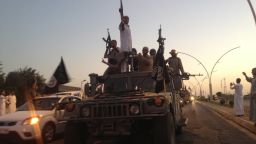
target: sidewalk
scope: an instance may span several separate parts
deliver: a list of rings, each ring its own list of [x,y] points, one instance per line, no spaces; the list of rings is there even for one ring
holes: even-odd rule
[[[237,117],[235,116],[232,108],[230,107],[223,106],[216,104],[208,102],[199,101],[195,101],[198,102],[200,104],[201,104],[215,111],[222,116],[227,119],[232,121],[246,129],[255,134],[256,134],[256,127],[255,127],[253,122],[249,121],[249,120],[248,116]]]

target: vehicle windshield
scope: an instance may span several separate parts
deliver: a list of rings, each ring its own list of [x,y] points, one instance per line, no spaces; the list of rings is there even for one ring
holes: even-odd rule
[[[123,75],[123,74],[112,76],[111,76],[104,82],[105,91],[111,93],[121,92],[136,91],[136,90],[147,91],[153,92],[155,87],[155,85],[154,81],[151,76],[149,72],[133,72],[135,73],[130,73]]]
[[[32,104],[35,108],[35,110],[53,110],[56,106],[57,102],[61,99],[59,98],[55,97],[57,98],[44,98],[34,99],[32,103],[31,102],[27,102],[18,108],[17,111],[29,111],[29,104]]]

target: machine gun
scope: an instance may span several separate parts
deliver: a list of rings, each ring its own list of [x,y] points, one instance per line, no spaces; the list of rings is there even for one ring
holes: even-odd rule
[[[164,44],[164,40],[165,40],[167,39],[162,37],[162,33],[161,24],[160,27],[158,31],[159,36],[157,41],[159,44],[159,46],[163,46]]]
[[[200,74],[196,74],[184,73],[185,74],[181,75],[182,80],[189,80],[189,77],[193,76],[191,77],[199,76],[203,76],[203,75],[199,73]]]
[[[106,50],[104,54],[104,58],[107,58],[105,57],[109,54],[111,46],[111,37],[109,31],[109,29],[107,29],[108,35],[106,40],[104,37],[102,38],[103,40],[106,44]]]

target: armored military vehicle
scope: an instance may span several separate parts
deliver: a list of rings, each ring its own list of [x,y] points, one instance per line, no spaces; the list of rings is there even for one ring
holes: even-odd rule
[[[182,127],[186,121],[182,116],[180,105],[180,94],[179,90],[181,87],[170,91],[171,87],[166,82],[164,71],[166,70],[165,65],[165,61],[163,56],[164,50],[164,39],[161,35],[161,27],[160,25],[158,41],[159,47],[155,60],[156,75],[150,71],[139,72],[135,71],[99,76],[98,74],[90,74],[90,80],[89,87],[85,88],[88,98],[84,101],[77,103],[73,103],[71,102],[67,105],[64,117],[67,121],[65,132],[65,144],[93,144],[120,143],[135,144],[175,144],[175,138],[176,132],[181,132]],[[162,90],[155,90],[161,86]],[[110,36],[108,36],[108,40],[110,40]]]
[[[87,92],[90,97],[86,100],[76,104],[70,103],[66,109],[65,118],[68,121],[66,126],[65,135],[65,144],[85,144],[108,143],[120,143],[159,144],[175,144],[175,133],[180,132],[184,122],[179,104],[179,93],[171,93],[168,89],[168,85],[163,92],[155,93],[155,80],[153,80],[151,72],[128,72],[126,73],[116,74],[105,76],[99,76],[96,74],[90,74],[90,87]]]

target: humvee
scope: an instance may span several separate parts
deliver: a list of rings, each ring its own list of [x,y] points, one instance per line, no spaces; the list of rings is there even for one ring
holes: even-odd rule
[[[125,72],[127,73],[116,74],[105,76],[100,76],[96,74],[90,74],[90,86],[87,90],[88,99],[78,103],[72,103],[67,106],[64,117],[67,121],[64,140],[65,144],[98,144],[115,143],[130,144],[134,143],[143,144],[175,144],[175,134],[181,132],[182,128],[185,124],[185,120],[182,116],[182,112],[179,103],[180,96],[179,92],[171,92],[168,85],[165,85],[165,90],[159,93],[155,93],[155,80],[152,79],[151,72]]]

